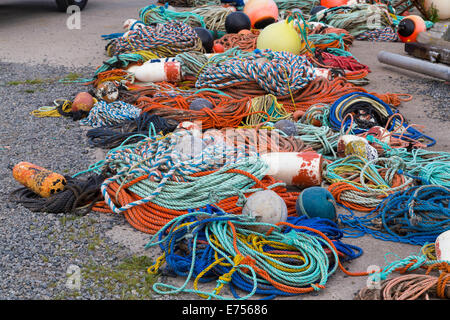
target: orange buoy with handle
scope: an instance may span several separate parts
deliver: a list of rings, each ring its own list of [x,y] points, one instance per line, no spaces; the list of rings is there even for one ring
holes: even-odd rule
[[[405,43],[410,42],[416,42],[417,37],[419,33],[426,31],[426,25],[424,20],[420,16],[414,15],[410,15],[410,16],[403,18],[400,22],[398,26],[398,35],[401,41]]]
[[[249,0],[245,5],[243,11],[250,19],[251,27],[257,29],[262,29],[272,23],[276,22],[278,19],[279,12],[278,8],[276,4],[273,0]]]
[[[23,185],[42,197],[47,198],[63,190],[67,183],[65,178],[60,174],[51,171],[44,168],[28,162],[20,162],[14,166],[13,171],[13,178]]]

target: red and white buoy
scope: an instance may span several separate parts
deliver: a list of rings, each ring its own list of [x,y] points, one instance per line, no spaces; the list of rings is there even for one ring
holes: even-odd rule
[[[322,172],[323,156],[313,151],[308,151],[306,152],[276,152],[263,154],[259,156],[268,164],[269,168],[268,175],[272,176],[276,179],[282,181],[288,185],[293,185],[301,187],[319,186],[322,182]]]
[[[177,82],[181,81],[182,77],[181,66],[180,62],[172,58],[163,58],[161,59],[153,59],[146,62],[140,66],[132,66],[127,70],[131,73],[134,74],[137,81],[144,82],[160,82],[164,81],[171,82]]]

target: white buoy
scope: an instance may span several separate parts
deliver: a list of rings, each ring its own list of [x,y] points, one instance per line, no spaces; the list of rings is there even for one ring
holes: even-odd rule
[[[439,260],[445,260],[450,261],[450,230],[447,230],[439,235],[435,242],[435,246],[436,258]]]
[[[182,80],[181,66],[180,62],[172,58],[165,58],[161,59],[153,59],[146,62],[140,66],[136,66],[130,67],[127,71],[134,74],[137,81],[144,82],[160,82],[164,81],[173,82],[178,82]]]
[[[279,222],[286,222],[287,218],[287,207],[284,201],[278,194],[271,190],[266,190],[262,191],[259,191],[251,195],[247,200],[246,204],[244,205],[242,213],[249,216],[254,217],[256,222],[260,222],[272,224],[275,224]],[[266,232],[270,229],[270,226],[252,226],[251,229],[261,233]]]
[[[424,2],[424,6],[427,11],[430,11],[432,5],[437,11],[437,15],[440,21],[441,20],[450,19],[450,1],[448,0],[425,0]]]
[[[322,180],[322,166],[323,160],[322,155],[312,151],[306,152],[273,152],[260,155],[261,159],[267,163],[269,167],[268,175],[272,176],[276,179],[282,181],[288,185],[293,185],[303,187],[317,186],[321,184]]]

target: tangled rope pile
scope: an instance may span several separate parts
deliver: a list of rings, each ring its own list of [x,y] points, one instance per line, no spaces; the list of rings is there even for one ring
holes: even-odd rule
[[[141,27],[135,30],[131,30],[127,36],[122,37],[112,40],[107,47],[107,51],[110,56],[127,53],[133,53],[142,50],[152,53],[160,57],[169,57],[183,52],[192,51],[204,51],[200,38],[190,26],[181,22],[175,21],[164,24],[158,24],[154,27],[150,26]]]
[[[270,231],[263,235],[251,230],[252,226],[262,224],[252,221],[250,217],[230,215],[211,206],[176,218],[154,235],[146,247],[159,245],[164,253],[148,271],[156,275],[165,261],[170,272],[187,278],[184,284],[178,288],[168,284],[154,283],[153,290],[160,294],[171,294],[179,292],[193,292],[204,298],[228,299],[220,294],[224,286],[228,284],[235,299],[246,299],[258,293],[272,299],[277,296],[290,296],[324,289],[329,276],[335,272],[338,267],[348,275],[362,275],[352,273],[342,268],[340,254],[346,255],[336,249],[335,243],[340,237],[331,237],[330,233],[319,231],[321,227],[330,230],[329,226],[315,222],[316,229],[310,228],[310,220],[297,220],[295,225],[289,222],[273,225]],[[217,281],[216,288],[211,292],[202,291],[199,287],[199,283],[213,281]],[[194,280],[194,289],[185,288],[190,279]],[[249,293],[243,297],[239,296],[238,289]],[[346,247],[352,254],[355,247]],[[282,231],[283,226],[289,227],[288,231]],[[177,253],[179,247],[185,249]]]

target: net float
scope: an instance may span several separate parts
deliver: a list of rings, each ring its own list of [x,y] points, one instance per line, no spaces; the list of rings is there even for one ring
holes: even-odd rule
[[[256,44],[257,49],[263,50],[268,49],[279,52],[286,51],[296,55],[300,54],[301,51],[304,45],[304,43],[295,29],[292,22],[288,22],[287,19],[279,22],[271,24],[266,27],[262,30],[258,36]]]
[[[231,13],[227,15],[225,22],[225,28],[227,33],[237,33],[241,31],[242,30],[247,30],[251,28],[251,23],[250,19],[247,15],[247,14],[241,11],[237,11]]]
[[[271,190],[262,190],[254,193],[248,198],[241,213],[255,218],[255,222],[273,224],[281,222],[286,222],[287,218],[287,206],[283,199],[275,192]],[[250,225],[248,228],[258,232],[266,232],[272,227],[265,225]]]
[[[316,186],[314,187],[310,187],[303,190],[298,197],[296,201],[296,212],[299,217],[305,215],[309,218],[317,218],[315,217],[336,221],[337,217],[336,212],[336,205],[335,200],[333,196],[326,188]]]
[[[343,6],[347,5],[348,1],[349,0],[321,0],[320,3],[320,5],[325,7],[327,8],[331,8],[336,7]]]
[[[436,258],[439,260],[443,260],[450,261],[450,230],[447,230],[439,235],[436,240],[435,242],[435,246]]]
[[[161,82],[165,81],[170,82],[177,82],[182,80],[181,64],[174,58],[164,58],[162,59],[153,59],[146,62],[140,66],[135,66],[128,68],[129,72],[134,74],[137,81],[144,82]]]
[[[322,171],[323,159],[322,155],[312,151],[307,151],[303,152],[278,152],[268,153],[260,155],[261,159],[266,162],[269,168],[267,175],[273,176],[275,179],[280,180],[289,185],[303,187],[307,187],[320,185],[322,182]]]
[[[47,198],[63,190],[67,183],[66,179],[60,174],[56,173],[44,168],[34,164],[27,162],[20,162],[14,166],[13,171],[13,175],[14,179],[37,194],[44,198]]]
[[[410,42],[416,42],[417,37],[419,33],[426,31],[426,25],[424,20],[419,16],[415,15],[411,15],[406,17],[401,20],[398,26],[398,35],[401,41],[405,43]]]
[[[272,0],[249,0],[245,5],[243,11],[249,18],[251,23],[251,27],[257,29],[262,29],[278,20],[279,11],[276,3]]]
[[[89,112],[92,108],[93,107],[95,102],[93,97],[87,92],[81,92],[76,95],[76,96],[72,103],[72,106],[71,111],[73,112],[82,111]]]
[[[106,101],[108,104],[117,100],[119,95],[119,91],[117,87],[113,82],[110,81],[106,81],[101,83],[96,87],[95,94],[97,98]]]
[[[344,157],[350,155],[357,155],[362,157],[370,161],[378,158],[378,153],[376,149],[370,145],[368,141],[364,138],[359,136],[351,135],[343,135],[338,139],[337,148],[337,152],[340,157]]]

